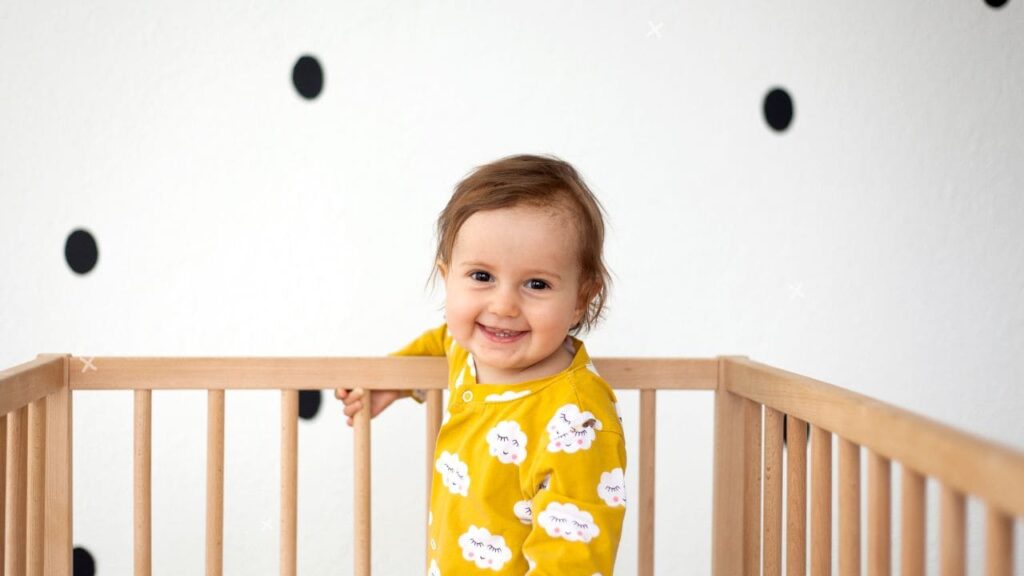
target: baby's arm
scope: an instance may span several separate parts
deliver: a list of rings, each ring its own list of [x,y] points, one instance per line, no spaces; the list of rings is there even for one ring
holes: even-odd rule
[[[446,345],[452,340],[447,331],[447,325],[443,323],[440,327],[428,330],[401,349],[388,355],[393,356],[445,356]],[[371,417],[375,416],[385,409],[398,398],[410,396],[419,403],[423,403],[426,398],[426,392],[422,390],[379,390],[371,395]],[[362,407],[363,390],[358,388],[353,390],[347,389],[337,389],[334,395],[345,403],[344,412],[349,426],[353,426],[353,417]]]
[[[613,574],[625,513],[625,489],[623,480],[626,464],[625,441],[619,432],[597,430],[588,448],[569,453],[562,450],[551,452],[552,446],[537,447],[545,453],[537,469],[540,475],[551,474],[547,487],[538,491],[532,500],[533,528],[523,545],[523,552],[529,564],[528,576],[571,574]]]
[[[451,339],[446,323],[438,327],[427,331],[398,351],[388,354],[392,356],[445,356]],[[423,403],[426,399],[426,390],[412,390],[410,391],[403,391],[403,395],[410,396],[419,403]]]

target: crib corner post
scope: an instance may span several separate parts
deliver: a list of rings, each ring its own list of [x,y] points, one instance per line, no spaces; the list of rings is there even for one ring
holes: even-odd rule
[[[731,576],[743,573],[744,559],[743,531],[744,519],[744,466],[745,458],[744,403],[741,397],[729,391],[727,386],[728,356],[718,356],[718,384],[715,395],[713,477],[712,576]]]
[[[44,564],[44,574],[60,576],[70,576],[72,572],[72,469],[72,397],[69,374],[71,358],[70,354],[39,354],[38,357],[63,358],[60,376],[64,382],[62,388],[46,397],[45,417],[45,457]]]

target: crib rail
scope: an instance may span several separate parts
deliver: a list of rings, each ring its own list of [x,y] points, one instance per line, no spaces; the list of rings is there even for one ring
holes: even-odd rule
[[[659,391],[716,390],[712,562],[714,575],[781,575],[781,548],[786,543],[787,575],[805,574],[807,475],[810,471],[810,567],[813,574],[831,573],[832,435],[839,444],[839,565],[842,576],[860,574],[860,450],[868,452],[868,575],[889,574],[891,461],[903,465],[902,575],[923,574],[924,478],[933,477],[942,484],[942,576],[964,574],[965,498],[978,497],[988,505],[986,568],[988,575],[1009,575],[1012,569],[1012,519],[1024,514],[1024,454],[835,386],[734,355],[708,359],[596,358],[593,364],[616,389],[639,390],[638,500],[630,509],[638,518],[637,575],[654,574],[656,402]],[[297,427],[299,390],[361,387],[367,391],[364,407],[375,389],[428,389],[426,421],[426,485],[428,493],[433,469],[433,441],[441,425],[446,368],[442,358],[173,358],[40,355],[37,359],[0,373],[0,437],[7,449],[0,454],[0,517],[4,518],[4,540],[0,555],[6,574],[71,574],[71,391],[133,389],[135,397],[134,523],[136,575],[149,576],[151,559],[150,471],[152,390],[206,389],[208,406],[206,573],[222,574],[225,389],[273,389],[281,391],[281,476],[280,575],[296,574]],[[354,574],[370,575],[370,417],[366,408],[353,418]],[[786,500],[782,499],[782,466],[787,468]],[[787,508],[787,527],[782,526],[782,507]],[[785,418],[787,448],[781,442]],[[810,425],[810,463],[806,450]]]
[[[832,435],[839,439],[839,571],[842,576],[861,574],[860,477],[860,450],[867,451],[868,473],[867,574],[890,574],[891,461],[902,465],[901,575],[924,575],[925,481],[930,476],[941,484],[940,536],[942,576],[965,574],[965,497],[977,497],[987,506],[985,569],[988,576],[1009,576],[1013,566],[1013,519],[1024,515],[1024,454],[851,391],[740,357],[722,358],[720,386],[716,396],[714,574],[781,574],[782,506],[787,506],[786,546],[787,574],[804,574],[806,549],[806,425],[810,425],[811,525],[810,554],[812,575],[832,573]],[[782,499],[782,469],[785,452],[788,481],[786,503]],[[786,415],[787,449],[783,449],[783,420]]]
[[[443,358],[403,357],[378,358],[183,358],[161,357],[71,357],[70,386],[72,390],[135,390],[135,574],[149,576],[151,560],[150,472],[151,390],[187,389],[208,390],[206,569],[208,575],[222,574],[223,511],[224,389],[278,389],[282,391],[280,574],[296,574],[297,396],[299,389],[365,388],[364,406],[368,406],[374,389],[428,389],[426,432],[426,488],[428,496],[434,468],[434,442],[443,417],[442,390],[446,388],[447,367]],[[638,518],[639,575],[654,574],[654,467],[656,390],[714,390],[718,384],[718,359],[671,358],[595,358],[593,363],[616,389],[639,389],[641,397]],[[369,412],[365,409],[353,418],[354,469],[353,474],[354,572],[357,576],[370,575],[371,501],[370,487],[371,437]]]
[[[71,484],[71,396],[68,385],[67,358],[60,355],[39,355],[36,359],[0,372],[0,444],[4,449],[0,451],[0,516],[3,522],[4,536],[0,550],[0,564],[5,574],[41,575],[45,566],[50,574],[70,574],[72,557]]]

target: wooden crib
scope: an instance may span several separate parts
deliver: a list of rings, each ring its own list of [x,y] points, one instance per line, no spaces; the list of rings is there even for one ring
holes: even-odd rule
[[[594,365],[615,388],[639,390],[639,454],[630,454],[631,465],[639,466],[638,496],[628,513],[638,515],[638,575],[654,574],[656,398],[660,390],[715,390],[712,569],[715,576],[783,574],[782,547],[786,545],[786,575],[805,574],[808,543],[811,574],[830,574],[832,566],[832,483],[838,486],[838,565],[841,576],[861,575],[860,449],[867,451],[867,575],[889,575],[892,535],[890,529],[891,461],[901,464],[901,575],[924,575],[925,478],[933,478],[940,486],[941,575],[965,575],[966,497],[977,497],[986,507],[984,563],[987,575],[1009,576],[1013,568],[1013,522],[1024,513],[1024,454],[847,390],[737,356],[700,359],[597,358]],[[225,389],[281,389],[280,574],[296,574],[297,415],[299,389],[427,389],[426,444],[427,491],[432,476],[434,439],[441,424],[446,371],[443,359],[420,357],[352,358],[206,358],[100,357],[42,354],[34,360],[0,372],[0,436],[7,450],[0,454],[0,517],[5,518],[1,557],[5,575],[71,575],[72,565],[72,390],[134,390],[134,574],[151,574],[150,466],[152,390],[194,389],[208,390],[206,534],[206,573],[222,574]],[[370,419],[365,408],[354,420],[354,575],[370,575]],[[832,435],[837,436],[839,473],[833,481]],[[806,527],[809,473],[810,534]],[[783,465],[787,472],[786,497],[783,501]],[[787,511],[787,526],[782,525],[783,506]],[[782,445],[785,415],[787,446]]]

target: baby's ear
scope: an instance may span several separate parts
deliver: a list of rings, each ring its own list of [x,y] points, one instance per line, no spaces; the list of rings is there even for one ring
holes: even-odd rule
[[[443,280],[446,280],[447,274],[447,267],[443,261],[439,259],[436,262],[437,269]]]

